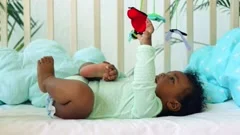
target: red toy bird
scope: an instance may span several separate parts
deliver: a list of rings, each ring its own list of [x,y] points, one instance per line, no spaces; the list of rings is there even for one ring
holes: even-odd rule
[[[141,34],[145,31],[146,27],[146,24],[147,14],[146,14],[143,12],[133,7],[130,7],[127,13],[128,17],[131,19],[131,23],[134,29],[134,34]],[[133,34],[133,38],[137,38],[134,36]]]

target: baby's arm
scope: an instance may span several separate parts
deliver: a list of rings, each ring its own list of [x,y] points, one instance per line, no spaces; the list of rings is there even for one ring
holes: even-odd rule
[[[133,84],[134,96],[134,104],[132,112],[134,117],[138,118],[153,117],[160,113],[162,109],[162,104],[159,98],[156,96],[155,91],[156,87],[155,78],[155,65],[154,61],[155,57],[155,50],[151,45],[151,34],[154,32],[153,27],[150,21],[148,21],[147,24],[147,28],[143,35],[139,35],[138,38],[141,44],[142,45],[138,47],[136,56],[137,60],[134,71],[134,80],[132,86]]]

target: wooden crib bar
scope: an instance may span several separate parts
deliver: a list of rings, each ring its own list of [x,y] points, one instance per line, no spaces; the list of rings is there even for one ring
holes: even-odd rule
[[[194,18],[193,13],[194,8],[193,4],[193,0],[187,0],[187,35],[188,33],[187,39],[189,44],[193,49],[194,34],[194,32],[193,25],[194,27],[193,23],[194,21],[193,18],[194,20],[193,16]],[[187,61],[186,65],[187,64],[190,58],[190,56],[192,52],[193,51],[187,51]]]
[[[94,43],[95,47],[101,49],[101,0],[94,0]]]
[[[54,0],[46,0],[48,1],[47,4],[47,35],[48,39],[53,40],[54,40]]]
[[[78,29],[77,24],[78,24],[77,21],[77,0],[71,0],[71,34],[70,32],[71,37],[71,41],[70,45],[71,49],[71,54],[75,54],[73,53],[77,51],[75,50],[78,50],[78,34],[77,29],[78,31],[77,27]]]
[[[143,0],[143,5],[142,9],[143,7],[142,11],[146,13],[147,13],[148,9],[148,0]]]
[[[171,67],[170,68],[171,62],[171,51],[170,44],[167,42],[165,42],[164,45],[164,72],[168,72],[169,71]],[[170,5],[170,0],[164,0],[164,16],[166,20],[166,23],[164,25],[164,36],[165,34],[165,33],[169,31],[171,25],[170,18],[170,10],[168,8]]]
[[[29,44],[31,40],[31,31],[30,16],[30,5],[31,3],[30,2],[32,1],[28,0],[23,0],[24,17],[24,44],[25,46]]]
[[[217,4],[217,0],[210,0],[210,43],[211,45],[215,45],[216,44],[217,34],[217,20],[216,22],[217,18],[217,14],[216,16],[217,11],[216,8]]]
[[[238,0],[231,0],[231,11],[230,20],[231,24],[230,22],[230,27],[231,29],[239,27],[239,3],[240,1]]]
[[[2,4],[4,8],[3,10],[0,6],[0,47],[7,47],[8,45],[8,35],[7,37],[8,33],[8,28],[7,30],[8,26],[7,28],[8,23],[7,18],[7,0],[0,0],[1,4]]]
[[[117,57],[118,63],[118,67],[121,72],[124,72],[124,14],[125,16],[124,11],[124,1],[122,0],[118,0],[117,5],[118,8],[117,13],[117,28],[118,26],[117,31],[117,49],[118,53]]]

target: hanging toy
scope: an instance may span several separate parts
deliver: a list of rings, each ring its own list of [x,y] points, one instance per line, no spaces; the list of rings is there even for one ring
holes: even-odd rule
[[[141,11],[136,9],[137,8],[131,7],[130,7],[127,13],[128,16],[131,20],[132,27],[135,29],[132,31],[131,31],[130,35],[133,39],[137,39],[136,35],[138,34],[142,34],[145,30],[146,28],[146,24],[147,14],[145,14],[145,13]]]
[[[148,17],[150,20],[154,21],[161,22],[161,21],[165,23],[166,22],[165,18],[164,18],[155,12],[156,4],[155,5],[155,0],[153,0],[153,13],[149,14]]]
[[[170,29],[166,34],[165,39],[166,41],[170,41],[171,38],[173,33],[175,33],[179,35],[180,35],[180,36],[186,47],[190,52],[192,48],[191,47],[184,36],[187,36],[187,33],[180,31],[182,30],[177,29],[177,25],[178,17],[177,16],[179,15],[176,15],[176,25],[176,29]],[[173,10],[176,10],[176,14],[177,14],[177,7],[179,3],[179,0],[175,0],[175,2],[176,2]]]
[[[131,31],[129,35],[129,41],[131,41],[131,39],[137,39],[137,35],[140,34],[141,34],[145,31],[146,27],[146,22],[147,18],[150,20],[160,22],[162,21],[165,22],[165,19],[161,16],[155,13],[155,0],[154,1],[154,12],[148,15],[145,13],[141,11],[143,7],[143,0],[141,0],[141,6],[140,10],[137,9],[133,7],[130,7],[127,13],[128,16],[131,20],[132,27],[135,29]]]
[[[171,38],[173,33],[175,33],[179,35],[180,35],[180,36],[186,47],[190,52],[192,48],[191,47],[187,41],[184,36],[187,36],[187,34],[177,29],[170,29],[166,34],[165,39],[166,41],[170,41]]]
[[[159,22],[163,21],[165,24],[166,21],[164,20],[166,19],[161,16],[155,13],[152,13],[148,15],[148,19],[150,19],[150,20]]]

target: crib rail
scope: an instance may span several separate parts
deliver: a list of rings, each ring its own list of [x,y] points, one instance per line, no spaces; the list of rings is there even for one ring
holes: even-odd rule
[[[234,28],[239,27],[239,10],[240,12],[239,7],[239,3],[240,1],[238,0],[231,0],[231,8],[230,21],[231,29]]]
[[[187,39],[192,48],[193,48],[194,34],[193,24],[194,20],[192,19],[194,19],[193,16],[194,18],[193,13],[194,8],[193,4],[193,0],[187,0],[187,27],[188,25],[187,29],[187,33],[188,35]],[[187,52],[187,63],[189,60],[190,56],[192,52],[192,51],[193,50]],[[187,64],[186,62],[185,64]]]
[[[7,47],[8,43],[7,36],[8,31],[7,30],[7,11],[6,13],[7,9],[7,0],[0,0],[1,4],[2,4],[3,8],[0,8],[0,19],[1,17],[0,22],[0,47]]]
[[[54,38],[54,0],[48,0],[47,7],[47,35],[48,39],[53,40]]]
[[[209,30],[210,34],[210,44],[213,45],[216,43],[217,35],[217,20],[216,22],[217,18],[217,12],[216,8],[217,4],[217,0],[211,0],[210,3],[210,32]]]
[[[118,25],[117,32],[117,47],[118,53],[117,57],[118,63],[118,67],[120,71],[124,71],[124,1],[122,0],[118,0],[117,4],[118,8],[117,15],[117,27]]]
[[[101,48],[101,1],[99,0],[94,0],[94,43],[95,47],[99,48],[100,50]]]
[[[30,4],[31,1],[29,0],[25,0],[23,1],[24,9],[24,44],[26,45],[30,43],[31,37],[31,30],[30,26],[31,28],[30,21],[30,6],[31,2]]]
[[[117,27],[118,25],[117,32],[117,42],[118,56],[117,54],[118,66],[121,71],[124,71],[124,27],[124,18],[125,14],[124,7],[124,0],[117,0]],[[70,48],[71,53],[75,52],[78,48],[78,36],[77,25],[78,27],[77,17],[78,9],[77,4],[78,0],[71,0],[71,28],[70,32],[71,36],[71,44]],[[7,35],[8,31],[7,12],[7,4],[8,0],[0,0],[1,3],[4,7],[4,9],[0,8],[0,46],[5,48],[8,44],[8,39]],[[101,49],[101,0],[94,0],[94,44],[97,48]],[[31,9],[30,11],[31,0],[23,0],[24,10],[24,44],[27,45],[31,40],[31,32],[30,17]],[[211,0],[210,3],[210,44],[215,44],[217,36],[217,15],[216,4],[217,0]],[[188,40],[191,46],[193,45],[194,37],[194,27],[193,0],[187,0],[187,26]],[[53,40],[54,38],[54,0],[47,0],[47,38]],[[239,27],[239,0],[231,0],[230,28],[234,28]],[[171,68],[171,49],[168,42],[164,42],[164,70],[168,72]],[[168,31],[171,25],[170,22],[170,17],[169,10],[167,10],[170,5],[170,0],[164,0],[164,6],[163,10],[168,12],[163,13],[166,19],[166,23],[164,25],[164,33]],[[143,11],[147,12],[147,5],[148,1],[146,0],[144,2]],[[188,59],[192,52],[187,52]]]
[[[77,36],[78,38],[77,23],[78,25],[77,20],[77,10],[78,12],[77,7],[77,0],[71,0],[71,34],[70,32],[71,36],[71,41],[70,45],[71,49],[70,50],[72,55],[77,49],[78,51],[78,40]]]
[[[171,62],[171,52],[170,48],[171,49],[168,42],[165,42],[164,45],[164,71],[166,72],[170,70]],[[166,18],[166,23],[164,25],[164,33],[168,32],[170,28],[171,24],[170,19],[170,10],[168,10],[168,8],[170,5],[170,0],[165,0],[164,3],[164,11],[167,11],[164,14],[165,20]]]

